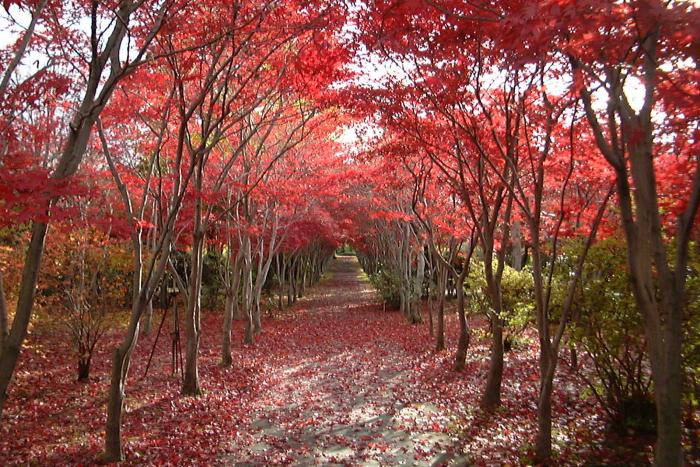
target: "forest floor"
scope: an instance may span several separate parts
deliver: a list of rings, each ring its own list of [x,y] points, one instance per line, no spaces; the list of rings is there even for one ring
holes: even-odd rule
[[[389,465],[521,465],[530,463],[536,423],[535,414],[537,390],[536,344],[526,340],[506,356],[501,410],[486,418],[477,408],[488,364],[488,342],[485,329],[475,327],[465,371],[452,371],[453,353],[457,338],[457,321],[453,315],[447,319],[447,351],[436,353],[427,325],[408,326],[399,312],[387,311],[363,275],[354,257],[333,259],[328,276],[290,309],[263,322],[263,332],[253,346],[240,346],[242,323],[237,323],[233,368],[219,367],[221,313],[207,313],[203,316],[200,367],[203,395],[196,398],[179,396],[180,380],[170,374],[169,328],[163,332],[147,379],[142,377],[156,332],[140,340],[133,359],[122,432],[128,463],[254,465],[288,464]],[[117,329],[105,337],[95,357],[90,382],[75,382],[74,358],[65,333],[36,324],[23,353],[0,429],[0,464],[58,464],[95,462],[102,449],[111,352],[120,337]],[[564,465],[645,465],[652,452],[648,440],[615,440],[606,435],[604,414],[582,383],[562,365],[554,396],[554,444],[557,463]]]

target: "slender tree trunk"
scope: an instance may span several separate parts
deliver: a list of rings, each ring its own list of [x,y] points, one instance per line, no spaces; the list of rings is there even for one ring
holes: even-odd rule
[[[484,271],[488,292],[488,296],[492,310],[490,314],[492,333],[491,353],[489,367],[485,389],[481,401],[481,408],[488,413],[492,413],[501,404],[501,389],[504,364],[503,327],[502,314],[503,310],[502,291],[502,273],[504,265],[504,259],[505,249],[501,249],[498,255],[497,270],[493,270],[493,237],[487,233],[486,240],[482,242],[482,252],[484,256]],[[510,201],[505,216],[510,219]],[[508,227],[504,225],[504,234],[509,233]],[[507,243],[507,236],[505,236],[504,242]]]
[[[295,278],[294,283],[294,299],[295,303],[299,298],[302,298],[302,290],[303,264],[303,258],[301,254],[297,263]]]
[[[131,354],[136,343],[136,337],[138,333],[138,329],[129,332],[127,338],[119,348],[115,349],[113,357],[113,362],[108,404],[108,413],[106,425],[106,431],[104,460],[110,462],[120,461],[124,459],[121,441],[121,419],[125,394],[126,379],[129,367]]]
[[[7,307],[7,303],[4,291],[4,284],[2,271],[0,271],[0,355],[4,347],[4,344],[9,333],[9,319]]]
[[[198,353],[201,329],[200,318],[200,309],[198,304],[195,304],[195,309],[188,312],[186,323],[187,342],[186,351],[186,358],[184,379],[181,394],[189,396],[196,396],[201,394],[201,390],[199,385],[198,362]]]
[[[293,274],[291,282],[292,288],[292,303],[296,303],[299,297],[299,291],[298,293],[299,285],[299,273],[301,258],[301,254],[295,258],[294,263]]]
[[[546,372],[541,379],[537,410],[538,428],[535,445],[535,459],[545,462],[551,458],[552,446],[552,440],[551,436],[552,426],[552,406],[551,399],[553,388],[553,380],[556,367],[556,361],[550,359]]]
[[[233,321],[239,313],[239,309],[238,294],[241,282],[242,254],[242,250],[239,250],[232,265],[230,255],[227,261],[227,266],[230,270],[228,271],[226,289],[226,298],[224,314],[224,324],[222,344],[222,366],[226,367],[231,366],[232,362],[231,345],[232,347],[232,327]]]
[[[249,310],[246,314],[246,319],[244,335],[244,344],[251,345],[254,343],[254,336],[253,327],[254,327],[253,323],[252,310]]]
[[[120,345],[114,350],[110,385],[107,408],[107,420],[105,430],[105,443],[104,460],[110,462],[123,461],[123,452],[121,442],[121,419],[127,379],[131,355],[136,345],[139,331],[139,325],[149,297],[149,286],[158,282],[165,268],[166,260],[164,256],[160,261],[149,282],[143,283],[143,270],[141,232],[137,229],[131,236],[133,249],[132,296],[132,309],[126,332]],[[165,237],[164,244],[169,245],[169,237]]]
[[[202,225],[197,225],[195,231],[191,257],[190,280],[188,295],[188,303],[186,317],[186,350],[184,380],[182,390],[182,395],[196,396],[202,393],[199,385],[198,362],[198,354],[201,331],[201,295],[202,265],[204,249],[204,234],[200,229]]]
[[[432,296],[432,278],[429,284],[427,294],[428,292],[428,307],[429,329],[429,333],[431,337],[435,337],[434,324],[434,302]],[[432,276],[432,270],[431,273]]]
[[[131,356],[137,342],[139,330],[139,322],[146,305],[145,294],[141,293],[139,299],[134,303],[130,320],[126,333],[120,345],[114,350],[110,387],[107,408],[107,418],[105,434],[105,445],[104,460],[110,462],[120,461],[124,459],[121,441],[121,420],[127,379]]]
[[[420,308],[422,301],[422,295],[425,267],[425,262],[424,247],[421,243],[421,247],[417,254],[417,269],[414,284],[413,303],[411,307],[411,312],[410,321],[414,324],[422,323],[422,318]]]
[[[629,185],[624,182],[620,184],[622,175],[618,175],[618,198],[625,197],[623,212],[623,222],[628,242],[628,259],[635,299],[645,319],[645,331],[654,383],[654,391],[657,414],[657,440],[655,459],[657,466],[683,466],[681,400],[682,394],[681,351],[684,280],[685,270],[670,272],[663,239],[657,199],[651,147],[631,148],[631,171],[634,183],[634,211],[637,219],[633,220]],[[688,258],[676,258],[676,265],[685,263]]]
[[[300,297],[301,298],[305,295],[306,291],[307,279],[308,268],[308,264],[306,261],[302,264],[301,273],[301,277],[300,284],[301,282],[299,298]]]
[[[522,270],[523,266],[523,247],[522,243],[521,222],[519,221],[514,221],[512,224],[511,229],[512,247],[511,251],[512,261],[512,267],[518,271]]]
[[[481,408],[488,413],[492,413],[500,404],[501,400],[501,389],[503,369],[503,328],[499,317],[494,317],[492,321],[492,339],[490,360],[490,364],[485,389],[481,401]]]
[[[148,301],[145,312],[143,318],[143,333],[146,335],[150,335],[152,329],[153,313],[153,299]],[[149,246],[151,254],[155,254],[157,236],[155,231],[151,231],[147,238],[147,242]],[[152,211],[155,215],[155,206]],[[168,306],[164,304],[163,306]],[[165,284],[162,285],[165,287]]]
[[[201,195],[197,195],[195,205],[192,249],[190,257],[190,267],[188,301],[185,317],[186,347],[185,365],[182,394],[189,396],[197,396],[202,393],[199,385],[198,362],[198,355],[201,331],[201,293],[206,224],[203,218],[203,209]],[[197,192],[201,193],[203,185],[203,162],[200,158],[195,169],[195,176],[194,181]]]
[[[262,333],[261,312],[260,297],[257,293],[254,302],[254,308],[253,306],[254,311],[253,318],[253,330],[255,335],[259,335]]]
[[[225,367],[230,367],[233,363],[231,346],[232,348],[231,329],[232,331],[233,311],[234,303],[236,299],[234,292],[227,288],[225,300],[225,305],[224,314],[222,348],[221,361],[221,365]]]
[[[151,300],[147,303],[146,308],[143,318],[142,317],[143,323],[143,331],[144,335],[149,335],[151,331],[152,327],[153,309],[153,301]]]
[[[269,273],[275,253],[276,241],[277,237],[278,221],[275,213],[271,229],[272,229],[268,250],[267,257],[265,257],[265,253],[264,244],[261,239],[259,252],[258,265],[255,287],[255,303],[254,328],[254,332],[258,335],[262,332],[261,313],[261,296],[264,285],[268,277]]]
[[[258,257],[256,268],[257,272],[253,292],[253,331],[256,336],[262,333],[261,315],[261,309],[260,304],[262,289],[267,276],[265,256],[264,243],[261,238],[259,242]]]
[[[444,296],[438,300],[437,318],[437,322],[436,343],[435,350],[438,352],[445,350],[446,347],[445,342],[445,300]]]
[[[242,302],[244,309],[244,317],[246,321],[244,335],[244,344],[254,344],[253,327],[253,294],[252,267],[252,256],[250,239],[247,236],[244,241],[244,269]]]
[[[278,310],[281,311],[283,310],[284,280],[284,268],[283,263],[280,259],[281,253],[276,256],[276,274],[278,282]]]
[[[570,366],[571,370],[576,371],[578,371],[579,365],[578,357],[578,353],[575,344],[572,342],[569,343],[570,355]]]
[[[88,382],[90,373],[91,362],[89,358],[79,358],[78,363],[78,371],[77,382]]]
[[[448,271],[444,267],[440,267],[438,277],[438,287],[437,291],[438,295],[437,325],[436,346],[436,351],[441,351],[445,349],[445,297],[447,281],[447,275]]]
[[[683,466],[682,435],[682,411],[681,407],[682,391],[682,379],[680,359],[680,340],[677,336],[681,335],[680,328],[675,336],[671,337],[668,328],[674,328],[673,323],[668,323],[665,332],[665,342],[656,345],[665,351],[665,355],[652,364],[652,373],[655,383],[654,391],[657,417],[657,443],[655,455],[656,466]]]
[[[457,311],[459,319],[460,329],[458,344],[455,356],[455,371],[461,371],[465,366],[466,357],[469,345],[469,331],[465,313],[464,287],[463,286],[464,277],[461,275],[456,286],[457,290]]]
[[[287,307],[291,306],[293,303],[293,279],[294,259],[287,262],[286,274],[288,278],[287,283]]]

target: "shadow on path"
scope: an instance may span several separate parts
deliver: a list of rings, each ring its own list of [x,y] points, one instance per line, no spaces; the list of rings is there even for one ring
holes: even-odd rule
[[[264,349],[271,354],[264,370],[269,379],[261,395],[252,402],[250,425],[242,427],[223,463],[229,465],[291,464],[296,465],[330,464],[353,465],[466,465],[465,459],[451,454],[457,440],[445,432],[446,419],[432,404],[415,404],[411,396],[418,382],[411,377],[416,355],[408,356],[402,335],[410,336],[397,312],[383,312],[380,302],[354,257],[340,257],[333,260],[327,277],[296,305],[287,324],[272,331],[286,333],[278,339],[279,347]]]

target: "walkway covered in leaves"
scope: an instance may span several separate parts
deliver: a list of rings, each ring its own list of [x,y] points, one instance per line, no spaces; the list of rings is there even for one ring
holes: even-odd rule
[[[264,373],[270,377],[260,389],[260,396],[252,403],[250,424],[242,427],[231,448],[233,452],[221,460],[240,465],[254,465],[276,463],[326,464],[330,463],[376,465],[449,463],[463,466],[467,460],[452,453],[457,438],[447,434],[450,416],[431,403],[435,395],[426,382],[419,379],[413,369],[421,366],[420,354],[428,347],[414,327],[404,324],[397,312],[382,313],[382,304],[367,281],[354,257],[339,257],[331,262],[328,278],[310,292],[309,296],[299,303],[286,326],[273,328],[269,332],[287,334],[274,344],[284,348],[271,348]]]

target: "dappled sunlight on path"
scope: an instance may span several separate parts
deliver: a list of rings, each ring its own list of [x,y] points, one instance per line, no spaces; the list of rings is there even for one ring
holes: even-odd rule
[[[402,324],[396,312],[382,313],[381,303],[359,268],[355,257],[340,257],[332,261],[329,277],[298,304],[285,349],[269,349],[272,353],[265,371],[270,377],[259,398],[252,402],[250,426],[241,428],[229,455],[222,462],[241,465],[266,463],[325,464],[331,463],[372,465],[449,463],[462,466],[466,461],[451,454],[456,439],[445,433],[449,419],[430,403],[416,403],[411,392],[414,382],[409,379],[416,355],[408,351],[396,332],[410,336],[412,329]]]

